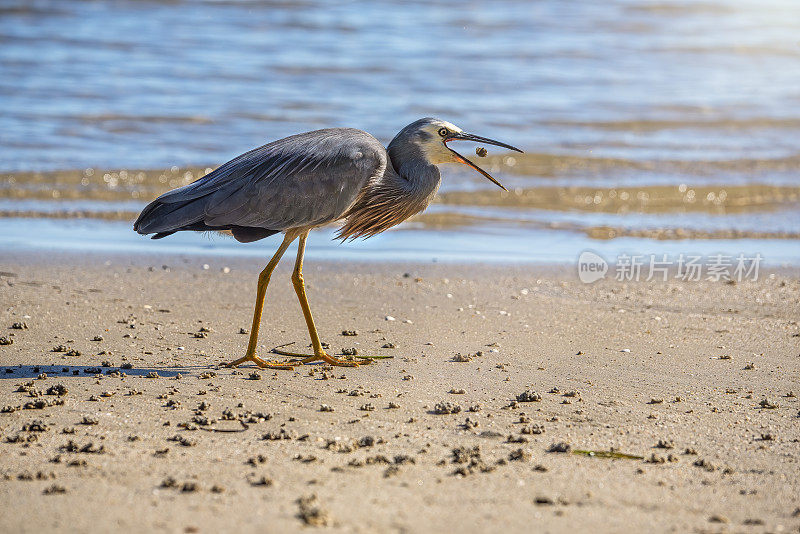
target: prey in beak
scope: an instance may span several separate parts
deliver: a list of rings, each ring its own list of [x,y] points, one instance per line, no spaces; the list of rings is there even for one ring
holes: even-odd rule
[[[485,171],[469,160],[448,146],[446,144],[450,141],[459,140],[470,141],[497,146],[505,148],[522,153],[523,151],[513,146],[494,140],[472,134],[463,132],[457,133],[453,132],[443,140],[446,148],[452,152],[458,162],[462,163],[472,168],[477,171],[499,187],[506,191],[508,190],[498,181]]]

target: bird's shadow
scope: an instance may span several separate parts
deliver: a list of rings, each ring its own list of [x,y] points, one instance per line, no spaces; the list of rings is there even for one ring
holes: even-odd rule
[[[155,372],[161,377],[174,377],[180,374],[185,375],[196,371],[215,370],[217,366],[181,366],[149,367],[124,369],[119,367],[111,367],[80,365],[19,365],[9,366],[0,366],[0,380],[6,379],[36,378],[45,373],[48,378],[64,378],[93,376],[99,374],[105,375],[117,371],[128,376],[146,376],[151,373]]]

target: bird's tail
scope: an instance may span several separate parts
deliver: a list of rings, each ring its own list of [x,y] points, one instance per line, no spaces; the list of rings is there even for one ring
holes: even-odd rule
[[[181,231],[230,231],[236,240],[242,242],[253,242],[278,233],[279,230],[234,225],[212,226],[207,225],[204,220],[207,202],[211,195],[205,195],[198,198],[173,202],[164,201],[165,194],[147,205],[134,223],[133,229],[140,234],[145,235],[154,234],[151,239],[160,239]]]
[[[152,239],[158,239],[184,229],[192,229],[200,223],[203,227],[204,210],[204,201],[203,197],[186,201],[172,202],[164,202],[161,196],[145,207],[133,225],[133,229],[140,234],[144,235],[155,234]]]

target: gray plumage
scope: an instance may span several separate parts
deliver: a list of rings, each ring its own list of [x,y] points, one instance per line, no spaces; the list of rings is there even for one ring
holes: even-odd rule
[[[449,147],[447,142],[458,139],[489,143],[515,150],[512,146],[463,132],[459,127],[438,119],[426,118],[412,123],[399,132],[386,149],[374,137],[363,131],[345,128],[324,129],[296,135],[270,143],[239,156],[191,184],[166,193],[147,205],[133,225],[139,234],[155,234],[152,238],[161,238],[182,230],[229,230],[238,241],[251,242],[282,231],[285,238],[259,276],[252,327],[245,356],[228,363],[231,368],[250,361],[263,368],[290,369],[297,365],[322,361],[329,365],[356,367],[360,362],[338,359],[325,352],[311,314],[302,273],[307,234],[314,228],[335,221],[344,221],[336,237],[343,239],[372,236],[397,224],[426,208],[438,190],[441,178],[436,164],[454,162],[468,165],[499,186],[504,187],[487,173]],[[286,352],[277,347],[272,352],[296,358],[288,361],[268,362],[255,355],[267,288],[273,271],[291,243],[298,239],[297,257],[291,279],[310,335],[314,355]]]
[[[249,242],[292,229],[309,229],[340,220],[344,221],[336,237],[343,239],[373,236],[425,209],[432,200],[440,184],[440,174],[436,164],[452,161],[468,164],[494,181],[491,177],[445,145],[451,139],[489,140],[466,134],[452,124],[434,118],[426,118],[407,125],[385,149],[378,140],[364,131],[348,128],[323,129],[291,136],[259,147],[233,159],[197,181],[161,195],[144,209],[134,224],[134,230],[141,234],[155,234],[153,238],[161,238],[181,230],[229,230],[238,241]]]

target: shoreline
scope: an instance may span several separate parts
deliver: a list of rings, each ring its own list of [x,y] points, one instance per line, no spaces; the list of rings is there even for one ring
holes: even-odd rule
[[[683,254],[709,258],[721,254],[735,258],[742,254],[749,257],[760,255],[767,266],[776,267],[800,265],[800,248],[791,246],[794,239],[697,239],[663,240],[640,236],[618,236],[612,239],[592,239],[582,232],[544,227],[526,228],[520,225],[476,226],[458,229],[422,230],[409,223],[369,239],[340,243],[333,238],[335,226],[324,227],[311,234],[308,257],[314,260],[466,264],[575,264],[581,254],[588,251],[598,254],[613,266],[622,256],[660,257],[665,254],[674,262]],[[0,231],[4,236],[0,252],[12,255],[31,252],[81,253],[150,254],[206,256],[218,258],[270,258],[278,244],[277,238],[271,238],[248,244],[239,244],[228,236],[213,233],[180,232],[164,240],[154,241],[134,233],[127,222],[99,221],[88,219],[13,219],[0,219]],[[603,227],[601,234],[606,237],[613,228]]]
[[[275,251],[268,248],[266,255],[224,256],[209,252],[186,253],[179,250],[166,250],[137,252],[96,250],[77,252],[58,250],[13,250],[13,256],[0,260],[0,265],[34,266],[50,268],[64,265],[93,267],[110,266],[146,267],[156,270],[164,265],[223,272],[226,267],[240,272],[258,275]],[[543,260],[538,262],[488,261],[466,261],[382,260],[344,255],[337,257],[322,257],[310,258],[307,249],[305,267],[315,266],[324,271],[355,271],[347,268],[353,266],[364,274],[393,275],[404,269],[408,271],[427,270],[445,278],[448,271],[460,273],[464,276],[476,275],[487,276],[500,274],[526,276],[541,276],[590,287],[607,283],[613,284],[622,283],[614,279],[613,273],[609,271],[605,279],[584,284],[579,279],[576,261],[551,261]],[[776,276],[800,279],[800,265],[761,264],[758,282],[771,276]],[[290,270],[293,263],[297,243],[293,243],[282,258],[278,268]],[[675,266],[669,266],[667,282],[671,282],[677,273]],[[626,283],[645,286],[652,281],[627,279]],[[609,267],[613,269],[617,265],[610,262]],[[658,280],[651,283],[664,282]]]

